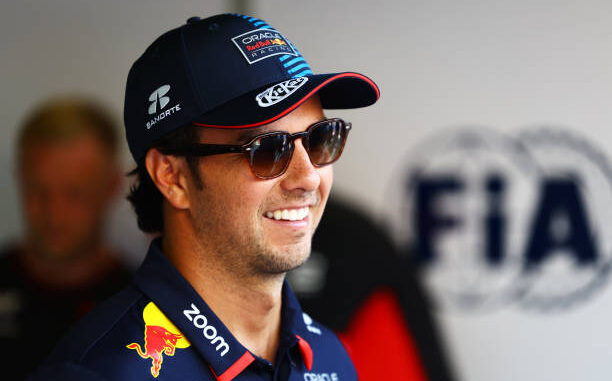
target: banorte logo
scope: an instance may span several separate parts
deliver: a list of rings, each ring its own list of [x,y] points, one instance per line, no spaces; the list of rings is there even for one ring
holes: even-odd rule
[[[151,103],[148,108],[148,114],[153,115],[160,111],[160,113],[154,116],[150,120],[146,122],[146,129],[149,130],[157,123],[173,115],[181,110],[181,104],[179,103],[164,110],[170,102],[170,97],[166,96],[171,89],[170,85],[163,85],[152,92],[148,99]]]
[[[190,346],[191,344],[183,335],[175,325],[165,316],[153,302],[149,302],[143,310],[143,317],[145,324],[145,335],[144,352],[139,343],[132,343],[125,346],[130,349],[135,349],[140,357],[152,360],[151,373],[156,379],[159,375],[163,361],[163,355],[174,356],[176,347],[182,349]]]
[[[158,109],[157,106],[159,103],[159,110],[161,110],[170,102],[170,98],[166,96],[170,89],[170,85],[164,85],[152,92],[148,98],[151,103],[148,110],[149,115],[152,115],[156,113]]]

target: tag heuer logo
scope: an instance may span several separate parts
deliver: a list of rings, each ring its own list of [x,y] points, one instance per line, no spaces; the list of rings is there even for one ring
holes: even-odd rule
[[[308,81],[308,77],[297,77],[277,84],[269,88],[257,95],[255,99],[260,107],[269,107],[285,99],[295,92]]]
[[[160,87],[151,93],[149,97],[149,101],[152,102],[149,107],[148,110],[149,115],[152,115],[156,113],[158,109],[157,105],[159,104],[159,110],[161,110],[170,102],[170,98],[166,96],[170,89],[170,85],[165,85]]]

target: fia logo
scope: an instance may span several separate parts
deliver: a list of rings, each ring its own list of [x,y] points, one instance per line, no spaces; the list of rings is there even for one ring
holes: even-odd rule
[[[478,311],[495,309],[513,302],[524,308],[551,310],[569,306],[584,300],[605,283],[612,263],[612,209],[612,169],[604,153],[584,138],[557,128],[532,128],[515,138],[484,128],[459,128],[436,136],[423,143],[409,159],[400,176],[402,183],[395,184],[397,205],[394,215],[394,235],[405,248],[411,247],[421,266],[424,281],[443,308]]]
[[[170,101],[170,97],[164,96],[170,91],[170,85],[163,85],[151,93],[149,97],[149,101],[152,102],[149,107],[148,110],[149,115],[152,115],[156,113],[158,109],[157,106],[159,103],[159,110],[162,110]]]

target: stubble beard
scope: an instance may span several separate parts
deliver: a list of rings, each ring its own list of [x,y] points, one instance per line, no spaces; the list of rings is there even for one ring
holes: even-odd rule
[[[276,275],[283,274],[300,266],[308,259],[311,249],[311,239],[310,235],[306,238],[302,236],[307,234],[301,234],[302,237],[296,237],[300,243],[285,246],[275,250],[272,248],[267,248],[263,245],[259,246],[258,254],[253,256],[253,261],[252,265],[254,270],[259,274]]]
[[[293,243],[283,246],[275,246],[265,241],[261,223],[254,221],[249,225],[253,228],[248,231],[242,232],[236,231],[234,226],[227,226],[222,214],[211,212],[205,205],[200,204],[197,209],[194,224],[197,236],[201,241],[202,246],[208,248],[221,267],[237,276],[262,277],[268,277],[281,275],[300,266],[308,259],[311,249],[312,231],[297,233]],[[212,233],[226,230],[227,234],[210,234]],[[264,219],[263,212],[257,216]]]

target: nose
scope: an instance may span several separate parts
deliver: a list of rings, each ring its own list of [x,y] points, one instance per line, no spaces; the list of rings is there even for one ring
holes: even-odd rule
[[[290,162],[285,173],[282,178],[281,185],[286,191],[292,191],[313,192],[319,187],[321,179],[317,170],[311,162],[307,152],[302,143],[302,139],[296,139],[294,142],[294,151]]]

